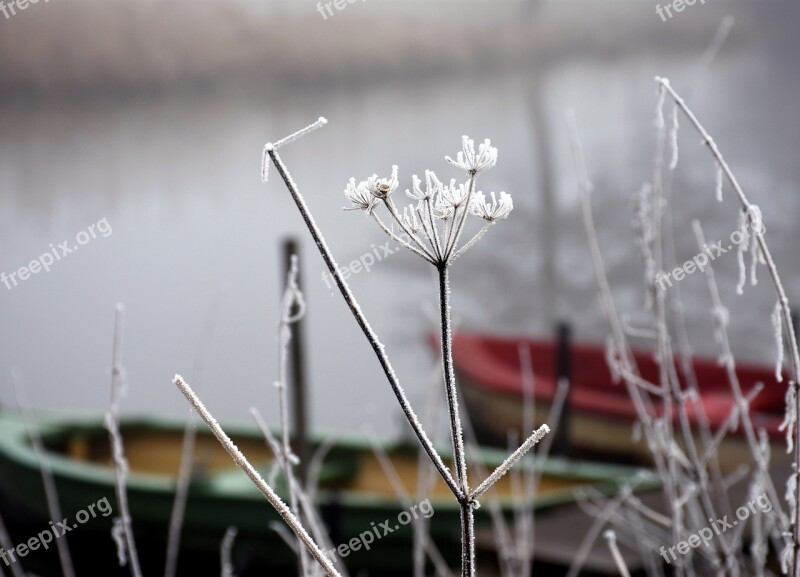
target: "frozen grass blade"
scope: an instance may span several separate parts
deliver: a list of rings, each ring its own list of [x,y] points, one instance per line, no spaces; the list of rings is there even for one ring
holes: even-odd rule
[[[116,541],[124,545],[124,555],[118,550],[121,563],[125,559],[129,565],[132,577],[142,577],[140,565],[132,528],[130,511],[128,505],[126,484],[129,471],[128,464],[125,458],[122,438],[118,426],[118,418],[120,405],[124,391],[123,371],[121,363],[121,353],[122,321],[124,310],[123,304],[117,304],[115,311],[115,328],[114,333],[111,378],[111,402],[105,418],[105,426],[108,431],[112,450],[112,458],[115,476],[115,485],[118,504],[119,516],[113,521],[117,532]]]

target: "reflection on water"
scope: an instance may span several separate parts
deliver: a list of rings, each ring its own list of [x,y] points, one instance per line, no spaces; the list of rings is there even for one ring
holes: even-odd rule
[[[484,176],[479,188],[512,193],[516,210],[454,267],[453,278],[455,318],[465,328],[549,336],[548,317],[569,318],[579,339],[601,340],[607,330],[597,305],[562,118],[566,105],[575,108],[596,189],[593,202],[613,287],[622,310],[641,311],[641,269],[631,233],[631,196],[651,173],[654,73],[670,74],[678,89],[691,76],[686,65],[640,56],[618,63],[569,64],[534,80],[519,71],[492,76],[397,84],[274,89],[258,95],[181,96],[110,102],[11,104],[0,108],[0,271],[14,271],[103,217],[114,232],[9,291],[0,285],[0,367],[18,366],[24,371],[35,406],[100,411],[107,402],[114,302],[126,303],[124,357],[131,389],[126,411],[185,415],[185,403],[169,380],[176,371],[190,378],[194,358],[203,357],[203,396],[222,419],[245,420],[248,406],[257,405],[275,421],[276,329],[280,276],[279,240],[290,233],[302,237],[308,310],[308,351],[315,426],[352,432],[367,420],[382,433],[398,430],[395,402],[366,343],[338,295],[332,295],[321,277],[324,266],[276,175],[267,186],[258,182],[261,146],[323,115],[331,121],[326,128],[285,149],[285,158],[339,261],[346,264],[384,242],[378,229],[360,213],[342,212],[346,179],[387,172],[397,162],[406,187],[411,175],[432,167],[443,177],[457,176],[442,158],[458,150],[461,134],[491,138],[501,154],[497,167]],[[800,126],[791,99],[798,89],[797,78],[758,58],[741,54],[720,60],[699,87],[692,101],[765,217],[769,238],[794,303],[800,302],[799,268],[792,251],[800,169],[794,158]],[[424,340],[436,302],[431,272],[411,255],[397,252],[351,278],[353,290],[391,354],[399,375],[417,406],[425,399],[433,362]],[[689,235],[691,218],[703,219],[709,239],[727,238],[737,220],[730,192],[723,207],[714,205],[714,165],[686,128],[681,133],[681,161],[674,177],[678,259],[686,260],[697,252]],[[720,257],[717,269],[732,316],[735,349],[744,356],[767,361],[773,358],[769,314],[774,299],[766,281],[747,291],[749,300],[735,296],[736,256]],[[690,333],[698,351],[716,355],[703,280],[697,275],[682,282]],[[544,214],[535,150],[538,145],[552,146],[554,214]],[[544,90],[549,136],[532,134],[530,104],[534,88]],[[546,296],[542,229],[553,231],[555,295]],[[207,309],[221,288],[226,296],[215,329],[203,348],[199,346]],[[752,113],[769,85],[769,106]]]

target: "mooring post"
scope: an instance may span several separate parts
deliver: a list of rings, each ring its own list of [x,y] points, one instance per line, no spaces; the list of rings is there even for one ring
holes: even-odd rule
[[[291,441],[293,450],[300,460],[298,467],[298,478],[304,483],[306,478],[307,460],[309,456],[308,445],[308,417],[306,387],[304,318],[292,324],[292,336],[289,347],[289,384],[292,400]],[[295,238],[284,239],[282,246],[283,260],[283,278],[286,279],[291,265],[291,256],[298,255],[298,286],[302,291],[302,262],[299,258],[299,244]]]
[[[571,383],[572,373],[571,328],[569,323],[562,321],[557,324],[556,331],[556,382],[557,388],[565,379],[567,383]],[[570,391],[568,391],[558,425],[556,429],[551,454],[565,456],[569,455],[570,445],[571,411]]]

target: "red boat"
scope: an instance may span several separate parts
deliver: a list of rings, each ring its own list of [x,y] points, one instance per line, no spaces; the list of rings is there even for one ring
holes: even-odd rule
[[[508,430],[520,430],[523,417],[523,376],[520,368],[519,343],[526,345],[530,352],[534,374],[535,419],[537,423],[546,421],[557,387],[557,342],[494,336],[462,332],[454,335],[453,356],[461,392],[477,433],[483,441],[506,444]],[[632,439],[632,426],[638,416],[624,384],[614,382],[607,364],[603,346],[571,343],[569,350],[571,375],[565,436],[572,455],[614,457],[630,462],[647,462],[649,454],[645,442]],[[778,430],[784,414],[785,383],[778,383],[770,367],[737,364],[737,375],[745,395],[759,383],[763,383],[763,390],[751,401],[751,418],[756,428],[764,428],[777,446],[772,453],[775,459],[784,454],[783,436]],[[695,359],[694,364],[702,404],[712,429],[718,429],[730,415],[734,400],[724,368],[715,360]],[[728,435],[717,454],[724,469],[734,469],[749,452],[740,428]],[[658,383],[658,367],[651,352],[635,351],[634,356],[642,377],[652,383]],[[696,433],[696,415],[689,415]]]

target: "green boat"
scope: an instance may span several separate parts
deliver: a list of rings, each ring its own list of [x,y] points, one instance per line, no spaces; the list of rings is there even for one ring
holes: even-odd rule
[[[195,452],[195,472],[190,488],[182,540],[182,556],[195,558],[199,551],[216,559],[221,538],[229,526],[238,527],[236,550],[243,549],[262,566],[289,568],[294,562],[294,555],[270,525],[281,519],[203,425],[198,422]],[[335,544],[343,544],[387,521],[392,531],[375,540],[368,551],[362,548],[351,553],[345,563],[360,568],[406,569],[411,563],[412,524],[402,524],[404,509],[367,440],[343,438],[333,443],[322,467],[316,504]],[[70,532],[69,539],[85,538],[96,544],[102,532],[102,546],[113,552],[113,544],[107,534],[117,510],[109,439],[100,417],[36,417],[32,425],[38,429],[46,449],[45,458],[54,475],[63,514],[69,517],[106,498],[115,511],[106,517],[98,515]],[[120,427],[130,471],[127,487],[134,532],[158,551],[152,552],[162,563],[182,448],[183,424],[175,420],[132,418],[121,421]],[[0,411],[0,495],[5,503],[14,503],[15,516],[24,515],[26,521],[35,520],[46,527],[49,518],[38,461],[21,416]],[[547,522],[547,511],[575,505],[575,490],[589,486],[608,495],[639,472],[629,467],[549,459],[542,463],[530,458],[518,465],[542,467],[541,482],[533,505],[537,512],[537,523]],[[459,510],[446,485],[438,477],[429,496],[430,507],[418,508],[421,517],[430,511],[430,534],[448,560],[458,560]],[[256,428],[230,426],[225,429],[254,466],[266,476],[272,465],[273,455]],[[418,472],[418,447],[401,442],[381,444],[410,495],[414,496]],[[511,515],[515,503],[509,474],[492,489],[505,513]],[[481,450],[481,458],[488,471],[500,464],[506,455],[495,450]],[[489,527],[488,506],[475,512],[478,529]],[[285,483],[279,479],[276,490],[285,496]],[[312,449],[320,444],[322,437],[311,438]]]

